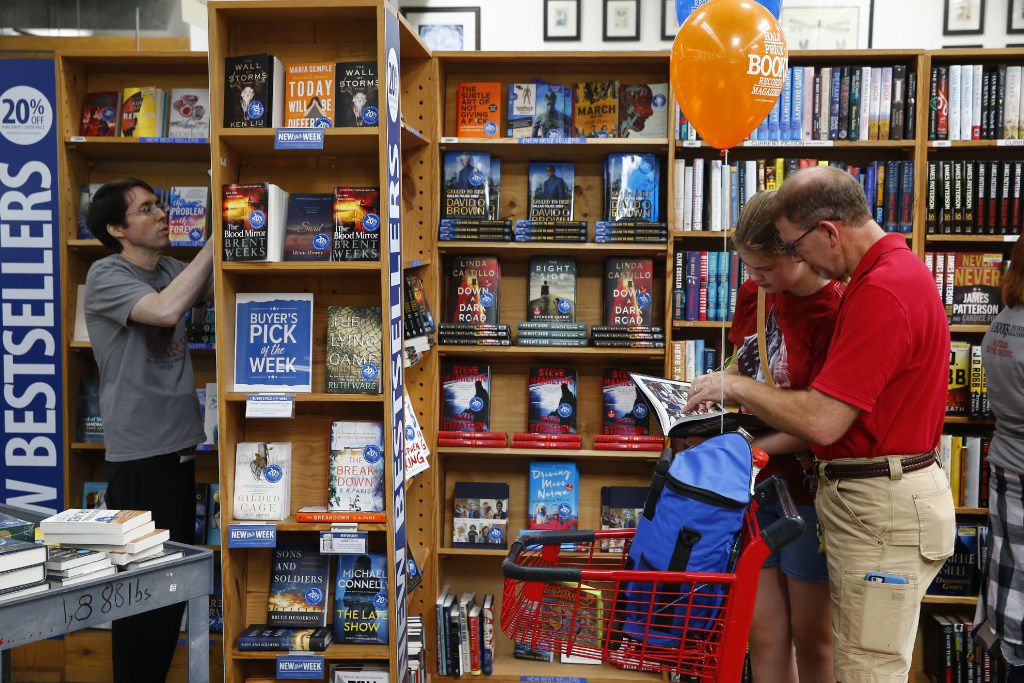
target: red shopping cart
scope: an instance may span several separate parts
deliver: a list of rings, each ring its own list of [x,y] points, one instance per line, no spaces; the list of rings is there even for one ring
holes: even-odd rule
[[[774,476],[759,485],[746,515],[734,574],[628,570],[626,562],[634,530],[559,532],[533,532],[520,535],[512,544],[503,565],[504,583],[501,628],[508,637],[535,649],[597,659],[626,670],[649,671],[666,670],[706,682],[734,683],[740,680],[761,567],[770,552],[796,539],[805,529],[782,480]],[[784,516],[762,530],[755,517],[758,506],[778,501]],[[665,613],[701,615],[680,620],[664,618]],[[658,637],[635,627],[638,622]],[[623,627],[630,622],[629,633]]]

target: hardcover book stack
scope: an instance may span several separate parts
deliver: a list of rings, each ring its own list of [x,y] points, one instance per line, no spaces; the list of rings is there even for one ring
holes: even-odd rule
[[[460,595],[452,589],[450,585],[445,585],[439,594],[435,606],[436,629],[438,644],[438,671],[441,676],[492,675],[495,655],[494,648],[494,617],[495,607],[493,595],[487,594],[478,598],[476,594],[467,592]]]
[[[650,434],[650,405],[631,377],[629,371],[615,368],[606,368],[602,380],[602,433],[594,436],[594,448],[602,450],[625,450],[660,451],[664,444],[664,438]]]
[[[951,342],[946,415],[965,415],[974,418],[988,418],[992,417],[987,390],[987,381],[985,368],[982,361],[981,346],[955,340]]]
[[[576,322],[576,295],[577,263],[574,257],[536,256],[530,258],[529,269],[526,320],[518,323],[517,344],[525,346],[558,346],[583,347],[587,345],[587,324]]]
[[[498,219],[501,176],[501,161],[484,152],[446,152],[443,160],[441,223],[439,227],[439,239],[443,241],[461,240],[512,241],[512,221]]]
[[[47,560],[47,548],[31,542],[10,537],[0,536],[0,603],[45,591],[49,588],[45,564]]]
[[[1019,235],[1024,229],[1024,203],[1022,199],[1022,185],[1024,181],[1024,161],[994,161],[932,160],[928,162],[926,212],[926,234],[960,235]]]
[[[507,434],[503,432],[490,432],[491,369],[489,365],[471,362],[445,361],[441,369],[441,411],[438,435],[439,446],[498,447],[507,447]]]
[[[749,141],[882,140],[911,140],[915,137],[917,73],[906,65],[898,64],[890,66],[789,66],[782,93],[769,114],[749,137]],[[695,129],[686,123],[677,106],[677,115],[681,120],[677,130],[677,140],[698,140]]]
[[[928,140],[968,140],[1021,139],[1021,65],[995,64],[932,65],[929,83],[930,100],[935,103],[929,110]]]
[[[587,242],[587,221],[574,221],[575,163],[542,161],[530,163],[528,169],[528,194],[529,200],[528,219],[516,221],[515,238],[517,242],[541,241],[546,242]]]
[[[436,325],[426,294],[424,283],[418,274],[409,272],[404,277],[404,333],[405,337],[403,347],[405,355],[405,366],[410,367],[416,364],[420,359],[422,354],[427,352],[434,345],[434,334],[436,330]]]
[[[925,265],[934,277],[940,298],[945,305],[950,324],[963,324],[990,325],[1001,308],[1001,292],[1000,285],[1004,264],[1002,255],[997,253],[955,252],[925,252]]]
[[[613,153],[606,158],[604,166],[604,221],[599,221],[595,229],[595,243],[663,242],[667,241],[667,224],[661,221],[661,160],[652,154]]]
[[[758,191],[778,188],[787,176],[801,169],[819,165],[836,167],[848,171],[862,186],[874,219],[885,231],[910,233],[912,229],[914,186],[914,162],[910,160],[877,161],[863,164],[808,158],[781,158],[740,161],[727,164],[718,159],[707,160],[698,158],[690,161],[681,158],[675,161],[673,218],[675,231],[719,231],[735,229],[746,203]]]
[[[582,441],[577,429],[578,413],[578,373],[574,367],[531,367],[529,374],[528,399],[529,403],[527,432],[513,434],[512,447],[519,448],[582,449]]]
[[[664,348],[664,333],[662,327],[653,325],[653,259],[611,258],[604,263],[604,324],[591,327],[591,344],[597,347]]]
[[[747,279],[746,267],[740,260],[738,252],[692,251],[676,251],[673,260],[673,299],[672,312],[673,320],[688,321],[731,321],[735,311],[736,299],[740,285]]]
[[[107,553],[113,567],[101,570],[112,575],[117,569],[128,570],[156,563],[166,562],[181,556],[180,551],[165,551],[163,544],[169,540],[169,532],[164,529],[156,529],[150,511],[91,509],[69,509],[41,521],[40,526],[47,544],[57,544]]]
[[[446,281],[449,321],[440,323],[438,335],[440,344],[506,346],[511,344],[511,335],[509,325],[500,323],[500,299],[501,265],[497,258],[489,256],[456,256],[449,259],[446,272]]]

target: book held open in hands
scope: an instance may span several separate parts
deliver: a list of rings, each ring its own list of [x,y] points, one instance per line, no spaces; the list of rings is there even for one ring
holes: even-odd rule
[[[648,399],[656,414],[664,435],[671,437],[712,436],[733,431],[741,428],[754,435],[771,428],[754,415],[729,411],[716,402],[711,408],[703,407],[689,413],[683,413],[682,408],[686,404],[691,383],[629,373],[637,386]]]

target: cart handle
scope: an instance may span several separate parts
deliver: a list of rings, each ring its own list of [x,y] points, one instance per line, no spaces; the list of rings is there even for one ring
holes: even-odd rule
[[[756,486],[755,491],[755,497],[760,505],[772,503],[778,503],[782,512],[783,516],[761,530],[761,536],[768,548],[772,552],[792,542],[804,533],[805,527],[805,522],[800,516],[792,499],[785,481],[780,476],[772,476]]]
[[[502,565],[503,575],[507,578],[522,581],[563,582],[579,583],[581,579],[581,568],[572,566],[526,567],[517,564],[518,557],[528,546],[570,543],[593,543],[595,538],[594,531],[559,532],[558,531],[523,533],[514,540]]]

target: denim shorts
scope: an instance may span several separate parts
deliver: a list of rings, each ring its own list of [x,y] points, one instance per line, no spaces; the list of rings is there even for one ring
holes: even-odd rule
[[[828,582],[828,571],[825,553],[819,542],[817,517],[814,505],[796,505],[799,514],[805,522],[805,532],[791,543],[771,553],[764,563],[764,567],[780,566],[783,573],[789,577],[810,582],[821,583]],[[757,516],[759,525],[763,528],[782,517],[781,509],[776,503],[758,508]]]

